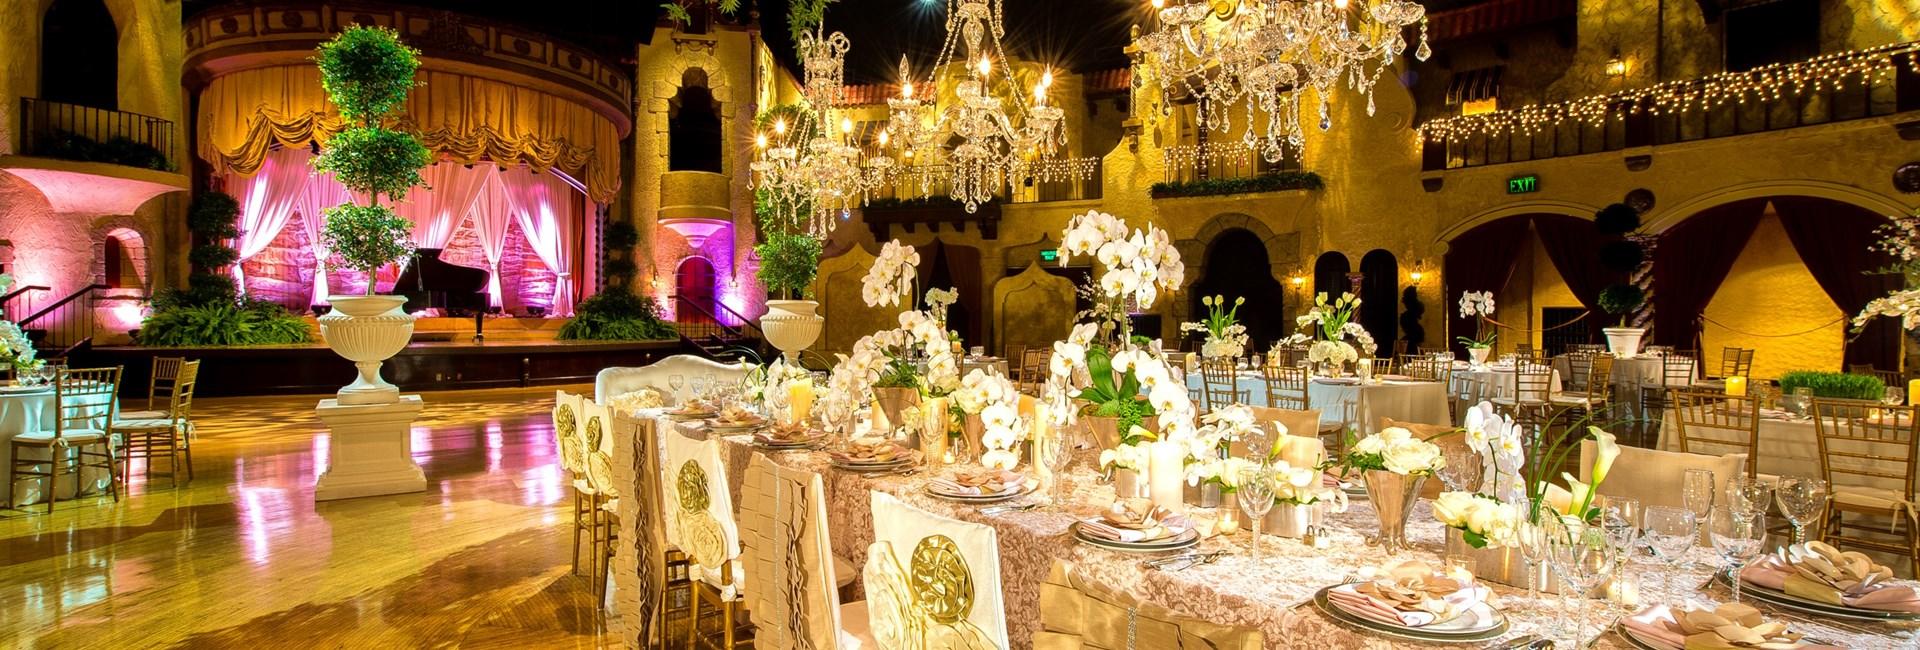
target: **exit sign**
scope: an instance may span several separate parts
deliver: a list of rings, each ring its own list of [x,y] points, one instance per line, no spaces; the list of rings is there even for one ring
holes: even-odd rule
[[[1510,194],[1516,194],[1529,193],[1538,191],[1538,176],[1534,174],[1529,174],[1508,179],[1507,192]]]
[[[1058,249],[1044,249],[1040,251],[1040,260],[1044,262],[1053,262],[1058,260]]]

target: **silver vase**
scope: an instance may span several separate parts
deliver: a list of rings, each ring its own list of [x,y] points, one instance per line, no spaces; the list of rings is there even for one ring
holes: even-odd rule
[[[1385,470],[1365,470],[1362,474],[1363,483],[1370,503],[1375,510],[1380,523],[1380,532],[1374,542],[1390,553],[1410,548],[1405,538],[1405,527],[1417,497],[1427,477],[1404,475]]]

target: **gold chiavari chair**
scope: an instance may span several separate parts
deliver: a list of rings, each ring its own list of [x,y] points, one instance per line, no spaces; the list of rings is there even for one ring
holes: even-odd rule
[[[1451,352],[1447,347],[1441,346],[1431,346],[1421,345],[1418,349],[1420,355],[1431,355],[1444,353],[1451,354]]]
[[[1368,364],[1370,375],[1368,376],[1377,377],[1393,373],[1395,367],[1392,359],[1380,358],[1373,358],[1371,359],[1361,359],[1358,363]]]
[[[1202,359],[1200,363],[1203,382],[1204,407],[1209,411],[1223,408],[1236,403],[1244,403],[1250,399],[1249,391],[1238,389],[1237,384],[1237,372],[1232,359]]]
[[[1308,395],[1308,378],[1306,369],[1289,366],[1273,366],[1269,365],[1262,368],[1262,372],[1267,394],[1267,403],[1269,407],[1299,410],[1310,409],[1310,399]]]
[[[55,402],[51,429],[23,432],[11,440],[12,469],[10,480],[16,482],[22,478],[37,478],[45,480],[47,512],[51,513],[57,500],[59,476],[74,475],[76,499],[86,482],[84,475],[87,469],[104,469],[108,490],[117,503],[118,499],[117,471],[111,442],[113,435],[112,423],[118,410],[117,396],[122,367],[60,370],[54,382]],[[46,461],[27,458],[23,451],[45,452]],[[43,462],[48,466],[44,471],[36,467]]]
[[[1489,400],[1517,422],[1538,426],[1547,424],[1551,415],[1551,404],[1553,369],[1549,366],[1516,358],[1513,368],[1509,393]]]
[[[1530,359],[1536,357],[1536,352],[1534,346],[1529,342],[1516,343],[1515,355],[1519,358],[1526,359]]]
[[[1750,371],[1754,353],[1754,350],[1735,347],[1724,347],[1722,355],[1719,373],[1712,378],[1721,379],[1733,376],[1747,376]]]
[[[1594,354],[1585,351],[1575,350],[1564,354],[1569,369],[1568,376],[1564,378],[1568,389],[1585,389],[1591,378],[1591,373],[1594,360]]]
[[[1282,348],[1284,356],[1284,365],[1297,367],[1303,365],[1308,356],[1308,350],[1307,346],[1301,345],[1289,345]]]
[[[1758,458],[1759,400],[1751,397],[1681,390],[1672,392],[1673,409],[1677,418],[1676,432],[1680,452],[1712,454],[1747,453],[1746,473],[1756,475]]]
[[[178,379],[182,366],[188,361],[183,357],[154,357],[152,361],[144,410],[124,411],[119,415],[125,420],[150,419],[159,419],[168,417],[168,412],[156,409],[156,403],[167,403],[172,393],[177,389]]]
[[[1662,429],[1667,412],[1674,404],[1673,395],[1675,391],[1690,389],[1695,381],[1695,360],[1688,356],[1675,353],[1670,353],[1660,357],[1662,371],[1659,383],[1640,386],[1638,400],[1639,418],[1644,429],[1651,434],[1644,437],[1657,439],[1658,432]]]
[[[188,448],[185,443],[190,431],[191,408],[201,362],[197,360],[184,362],[170,370],[169,399],[166,411],[153,411],[162,417],[125,417],[114,419],[113,430],[120,437],[118,454],[121,465],[121,484],[128,484],[134,459],[145,460],[148,479],[154,476],[153,463],[156,458],[166,458],[169,462],[169,472],[165,475],[177,486],[181,465],[181,456]],[[188,479],[193,478],[190,453],[185,468]],[[137,411],[122,415],[137,416],[146,413]]]
[[[1870,401],[1815,398],[1813,406],[1821,458],[1822,478],[1829,484],[1832,496],[1822,527],[1822,540],[1837,547],[1857,547],[1908,556],[1913,574],[1920,576],[1920,519],[1916,519],[1914,482],[1920,463],[1920,408],[1909,406],[1886,406]],[[1893,525],[1884,529],[1880,523],[1869,524],[1847,519],[1848,514],[1858,517],[1894,517]],[[1904,544],[1895,544],[1879,536],[1901,534]]]
[[[1884,384],[1889,387],[1899,387],[1904,388],[1906,384],[1906,379],[1900,372],[1879,370],[1870,364],[1849,364],[1849,374],[1869,375],[1881,379]]]
[[[1587,370],[1589,377],[1580,390],[1563,392],[1557,395],[1550,396],[1550,401],[1569,417],[1568,422],[1576,421],[1578,415],[1590,415],[1598,418],[1600,413],[1609,403],[1612,388],[1611,375],[1615,359],[1609,355],[1592,355],[1581,353],[1587,360],[1588,365]]]
[[[1015,344],[1007,344],[1002,351],[1002,358],[1006,360],[1009,365],[1009,378],[1013,380],[1017,386],[1024,387],[1028,379],[1026,375],[1025,356],[1028,346]]]
[[[1020,358],[1021,370],[1020,374],[1021,378],[1019,385],[1024,392],[1037,395],[1043,390],[1048,374],[1049,357],[1052,352],[1045,348],[1034,347],[1024,349]]]

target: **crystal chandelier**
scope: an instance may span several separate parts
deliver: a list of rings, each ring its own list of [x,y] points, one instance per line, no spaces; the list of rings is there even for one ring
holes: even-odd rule
[[[1032,88],[1030,103],[1000,42],[1005,33],[1002,0],[947,0],[946,39],[925,84],[926,99],[917,98],[914,78],[904,55],[900,63],[901,95],[889,100],[889,130],[915,168],[924,196],[938,179],[947,181],[949,197],[964,205],[969,214],[1011,184],[1032,176],[1054,173],[1049,163],[1065,139],[1061,125],[1064,111],[1047,103],[1052,74],[1046,71]],[[939,75],[957,62],[966,74],[953,81],[953,99],[942,106]],[[996,79],[995,67],[1004,69]]]
[[[1414,56],[1423,61],[1431,54],[1426,39],[1425,8],[1407,0],[1172,0],[1151,0],[1158,11],[1159,29],[1137,40],[1141,55],[1152,64],[1159,89],[1170,98],[1181,97],[1196,100],[1200,127],[1220,132],[1232,129],[1229,107],[1244,105],[1247,119],[1241,141],[1271,162],[1277,162],[1288,148],[1299,149],[1304,143],[1299,113],[1304,93],[1311,89],[1317,101],[1319,127],[1324,130],[1332,126],[1327,102],[1342,84],[1367,98],[1367,114],[1374,114],[1373,86],[1408,45],[1404,30],[1418,22],[1421,39]],[[1264,119],[1264,129],[1253,128]]]
[[[795,48],[802,61],[804,110],[774,116],[770,131],[756,134],[757,158],[749,165],[751,188],[768,193],[774,221],[822,238],[830,234],[839,221],[838,217],[856,206],[864,204],[871,192],[889,182],[896,168],[893,160],[884,156],[867,156],[855,134],[852,119],[837,114],[844,101],[844,60],[851,43],[839,31],[825,37],[823,27],[816,33],[802,34]],[[879,145],[885,147],[888,136],[884,131],[879,137]]]

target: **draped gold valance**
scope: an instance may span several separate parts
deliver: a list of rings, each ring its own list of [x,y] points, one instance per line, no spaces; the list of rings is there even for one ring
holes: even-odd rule
[[[499,163],[525,163],[538,170],[558,168],[581,181],[594,201],[611,202],[621,183],[619,127],[588,107],[536,89],[454,72],[423,70],[417,75],[422,84],[411,92],[397,126],[416,134],[428,148],[461,164],[489,160]],[[240,70],[214,78],[201,95],[197,138],[199,154],[213,165],[216,173],[254,174],[272,145],[297,146],[324,142],[347,126],[330,104],[321,87],[318,69],[310,64]]]

